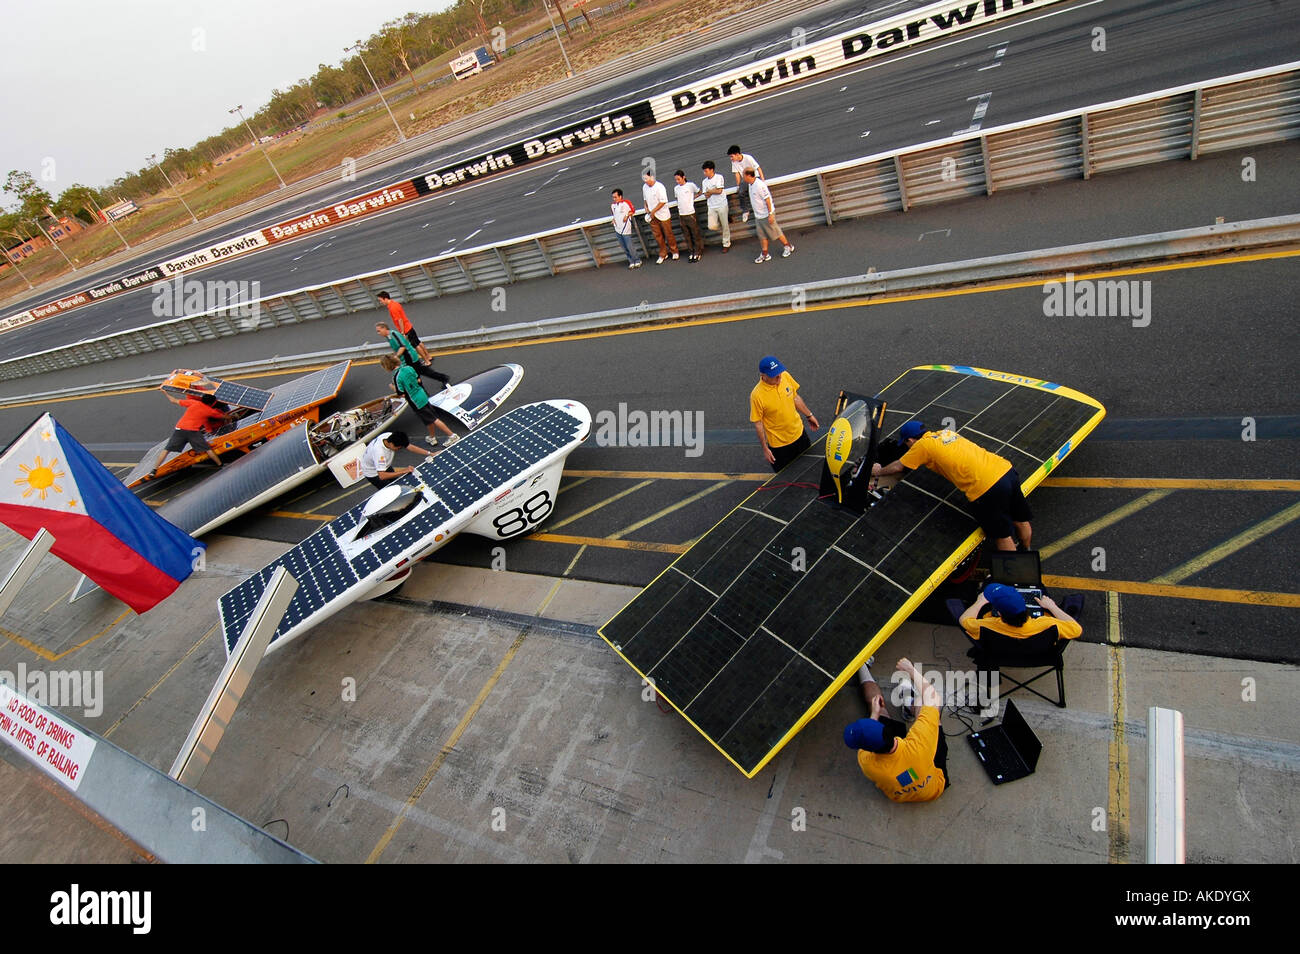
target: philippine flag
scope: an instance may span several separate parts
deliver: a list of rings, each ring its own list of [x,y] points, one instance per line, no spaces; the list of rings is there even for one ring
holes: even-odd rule
[[[154,513],[48,414],[41,417],[0,455],[0,522],[31,540],[44,527],[56,540],[51,552],[139,613],[144,613],[171,594],[190,574],[203,545]]]

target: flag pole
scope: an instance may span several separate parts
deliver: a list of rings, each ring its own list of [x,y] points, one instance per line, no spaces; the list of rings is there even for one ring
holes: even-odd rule
[[[11,603],[28,581],[41,561],[49,552],[55,542],[54,536],[42,527],[25,550],[21,557],[0,586],[0,615],[7,611]]]

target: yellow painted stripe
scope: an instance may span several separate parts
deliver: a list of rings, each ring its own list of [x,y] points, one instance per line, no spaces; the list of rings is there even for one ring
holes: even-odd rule
[[[1129,820],[1130,798],[1129,773],[1129,750],[1126,737],[1126,722],[1125,673],[1120,621],[1119,594],[1113,591],[1107,591],[1107,644],[1112,730],[1108,751],[1108,856],[1111,864],[1127,864],[1129,856]]]
[[[639,479],[644,478],[666,480],[722,480],[763,482],[772,477],[772,473],[720,472],[688,472],[593,470],[582,470],[566,469],[565,474],[571,476],[610,478]]]
[[[275,517],[311,520],[323,522],[329,522],[336,518],[336,516],[327,514],[307,513],[277,510],[269,512],[266,516]]]
[[[1300,517],[1300,501],[1284,510],[1254,525],[1215,547],[1195,557],[1176,568],[1153,579],[1153,583],[1177,584],[1217,563],[1292,522]]]
[[[120,613],[114,620],[92,636],[53,657],[54,660],[59,660],[84,647],[92,643],[105,635],[119,624],[124,619],[133,613],[129,607]]]
[[[76,587],[75,582],[72,586],[48,606],[43,612],[43,614],[48,614],[60,603],[69,597]]]
[[[520,648],[528,635],[528,629],[518,635],[476,698],[455,728],[399,812],[367,858],[365,863],[372,864],[378,860],[403,823],[406,815],[417,802],[458,742]],[[554,588],[542,606],[547,605],[555,592]]]
[[[306,511],[307,514],[313,514],[325,507],[354,495],[363,489],[368,488],[373,489],[369,483],[366,483],[364,488],[359,484],[348,490],[344,493],[330,499]],[[332,516],[327,519],[333,519]]]
[[[689,544],[675,544],[639,541],[616,540],[545,533],[536,533],[527,537],[528,540],[586,546],[678,554],[686,552]]]
[[[163,674],[144,694],[140,697],[102,734],[107,738],[141,705],[152,696],[152,695],[186,660],[190,658],[217,629],[217,625],[215,624],[206,632],[170,667]]]
[[[56,654],[40,646],[21,636],[6,629],[0,628],[0,634],[6,639],[34,653],[39,657],[48,661],[52,661],[58,658]]]
[[[818,312],[913,301],[920,301],[1025,288],[1039,288],[1047,281],[1066,279],[1063,273],[1045,274],[1036,279],[933,291],[865,298],[806,306],[798,311],[788,307],[691,320],[670,319],[656,325],[614,329],[438,350],[435,355],[455,355],[495,351],[555,343],[679,329],[781,316],[800,315]],[[1154,273],[1300,256],[1300,250],[1282,250],[1272,252],[1222,256],[1194,261],[1109,270],[1073,272],[1075,281]],[[109,394],[142,393],[156,388],[134,388],[14,404],[0,404],[5,407],[19,407],[80,400],[97,400]],[[328,365],[313,365],[305,367],[231,377],[227,380],[237,380],[305,373]],[[374,364],[374,359],[356,359],[354,365]]]
[[[630,494],[651,484],[652,480],[644,480],[615,494],[610,497],[587,508],[578,513],[551,525],[552,529],[558,529],[574,522]]]
[[[1048,587],[1097,591],[1113,590],[1125,594],[1240,604],[1300,608],[1300,594],[1276,592],[1210,588],[1129,581],[1106,580],[1067,576],[1043,575],[1043,582]]]
[[[1046,559],[1063,551],[1077,543],[1149,506],[1170,495],[1173,491],[1165,490],[1153,491],[1094,520],[1057,541],[1039,549],[1040,559]]]
[[[1043,487],[1074,488],[1165,489],[1174,490],[1241,491],[1283,491],[1300,492],[1300,480],[1268,479],[1136,478],[1089,477],[1070,478],[1049,477],[1042,482]]]
[[[608,540],[618,540],[670,514],[695,502],[723,487],[727,486],[733,481],[727,480],[721,480],[702,490],[680,501],[628,526],[622,530],[609,535]]]

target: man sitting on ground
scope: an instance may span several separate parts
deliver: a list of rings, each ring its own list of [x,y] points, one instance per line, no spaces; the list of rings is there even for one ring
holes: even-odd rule
[[[914,689],[920,692],[922,707],[915,722],[901,739],[890,724],[884,721],[885,709],[883,696],[866,666],[859,673],[872,716],[852,723],[844,731],[845,745],[856,750],[860,770],[890,799],[897,802],[919,802],[937,799],[948,787],[946,768],[947,748],[940,721],[941,697],[909,660],[904,658],[898,661],[897,669],[909,675]]]

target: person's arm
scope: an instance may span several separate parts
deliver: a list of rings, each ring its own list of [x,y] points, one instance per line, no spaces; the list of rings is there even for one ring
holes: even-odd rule
[[[775,463],[775,458],[773,453],[768,444],[765,427],[761,419],[754,422],[755,427],[766,461],[770,464]]]
[[[971,619],[978,618],[979,614],[982,609],[988,602],[982,591],[974,603],[964,611],[959,618],[959,622]]]
[[[924,679],[922,675],[908,659],[901,657],[896,666],[897,670],[904,672],[911,680],[914,691],[920,693],[922,705],[941,708],[943,704],[942,698],[932,685]]]
[[[378,474],[380,478],[387,480],[395,479],[395,478],[412,472],[414,468],[410,466],[399,468],[393,467]]]
[[[901,459],[883,467],[879,464],[872,464],[872,476],[889,476],[903,473],[909,469],[902,463]]]
[[[1037,598],[1037,603],[1058,620],[1069,625],[1061,634],[1067,638],[1075,638],[1082,633],[1081,625],[1072,617],[1063,611],[1050,596],[1044,595]],[[1073,637],[1068,633],[1074,633],[1075,629],[1079,630]]]
[[[812,430],[816,430],[820,427],[816,417],[809,409],[797,391],[794,396],[794,403],[797,411],[806,418]]]

